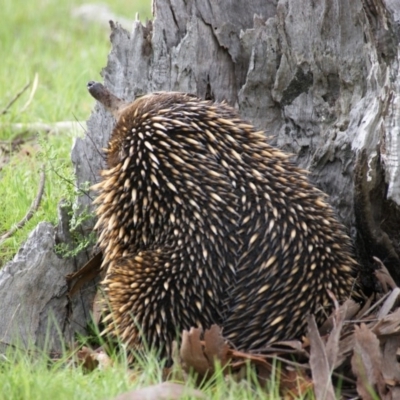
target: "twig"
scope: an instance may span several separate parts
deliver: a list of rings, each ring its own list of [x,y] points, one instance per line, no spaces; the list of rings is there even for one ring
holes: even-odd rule
[[[35,133],[39,131],[49,132],[48,133],[52,132],[56,133],[64,131],[80,131],[83,122],[68,121],[62,121],[51,124],[41,123],[24,123],[4,124],[0,124],[0,128],[6,127],[7,128],[14,132],[20,131],[25,132],[33,132]]]
[[[0,345],[6,346],[8,347],[12,347],[12,348],[17,350],[21,350],[23,349],[18,348],[15,344],[9,343],[2,340],[0,340]]]
[[[64,176],[58,173],[56,169],[54,169],[53,172],[62,180],[63,180],[72,186],[76,189],[78,193],[80,192],[86,196],[92,201],[93,199],[91,195],[90,197],[90,191],[87,191],[79,187],[79,186],[75,181],[68,179]]]
[[[2,244],[5,240],[13,235],[17,230],[22,228],[32,217],[39,207],[44,190],[45,182],[45,169],[43,164],[41,168],[39,187],[37,195],[25,216],[15,226],[5,233],[0,237],[0,244]]]
[[[27,101],[23,107],[21,108],[20,113],[23,113],[28,107],[32,101],[38,86],[38,81],[39,81],[38,77],[38,73],[35,73],[34,82],[33,80],[32,88],[31,92]]]
[[[311,368],[309,364],[303,364],[293,361],[284,358],[279,356],[268,356],[267,354],[266,358],[275,359],[295,368],[311,370]],[[333,372],[332,375],[345,381],[352,384],[355,384],[356,382],[355,380],[347,377],[337,372]]]
[[[28,82],[23,88],[23,89],[18,92],[10,101],[2,111],[0,112],[0,116],[6,114],[11,107],[18,99],[28,88],[31,84],[31,82]]]

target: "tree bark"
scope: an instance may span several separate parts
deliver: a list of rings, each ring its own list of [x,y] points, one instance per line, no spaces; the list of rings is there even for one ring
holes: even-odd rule
[[[363,276],[366,287],[372,288],[371,268],[373,255],[381,258],[398,284],[400,284],[400,187],[399,161],[400,151],[400,3],[396,0],[250,0],[245,2],[189,0],[154,0],[155,20],[144,25],[136,21],[130,34],[116,23],[111,24],[111,50],[106,67],[102,73],[106,86],[119,97],[129,101],[141,94],[161,90],[190,92],[204,98],[227,102],[238,109],[242,117],[264,130],[271,143],[293,154],[293,160],[310,171],[310,179],[327,194],[340,219],[346,226],[356,245],[356,250],[366,272]],[[101,149],[106,145],[115,120],[100,106],[96,105],[88,123],[86,138],[76,140],[72,152],[78,184],[95,183],[104,164]],[[92,210],[91,194],[77,199],[79,207]],[[88,221],[84,228],[91,229],[94,221]]]
[[[85,334],[93,304],[93,299],[96,292],[97,279],[87,284],[72,298],[68,295],[69,290],[66,280],[66,275],[74,273],[78,269],[86,262],[89,256],[88,252],[82,252],[78,257],[63,259],[55,253],[55,244],[62,242],[67,243],[72,241],[68,231],[69,225],[69,217],[66,209],[61,202],[59,209],[59,224],[57,228],[46,222],[39,223],[14,258],[0,270],[0,353],[5,353],[9,349],[15,347],[21,350],[27,349],[32,350],[40,348],[50,352],[61,352],[64,345],[73,343],[77,332]]]

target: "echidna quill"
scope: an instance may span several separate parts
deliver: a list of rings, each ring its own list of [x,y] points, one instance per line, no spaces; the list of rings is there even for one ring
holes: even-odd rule
[[[351,296],[357,264],[352,255],[350,240],[328,204],[323,193],[310,184],[304,171],[292,164],[284,153],[266,143],[264,134],[240,118],[235,110],[227,105],[201,100],[185,93],[167,92],[147,94],[128,105],[108,92],[101,83],[89,82],[88,89],[91,94],[113,112],[117,120],[106,150],[107,168],[101,172],[102,181],[94,187],[97,191],[98,243],[104,254],[103,267],[107,271],[103,284],[110,310],[109,330],[117,335],[132,349],[140,348],[144,342],[168,355],[177,332],[194,327],[207,328],[216,323],[222,326],[224,336],[240,349],[256,349],[277,341],[299,337],[306,329],[306,315],[312,312],[320,324],[332,304],[328,289],[341,301]]]

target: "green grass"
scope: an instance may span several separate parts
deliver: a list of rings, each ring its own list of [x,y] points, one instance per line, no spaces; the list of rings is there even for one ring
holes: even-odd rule
[[[25,356],[21,356],[15,359],[3,361],[0,365],[0,400],[13,399],[17,400],[52,399],[100,399],[113,398],[118,394],[128,390],[132,387],[132,383],[130,383],[129,376],[125,369],[118,365],[105,371],[96,370],[91,373],[86,373],[81,367],[68,367],[63,363],[59,363],[49,366],[44,357],[39,360],[32,360],[32,358]],[[149,381],[151,381],[151,377],[148,373]]]
[[[0,36],[2,67],[0,71],[0,104],[5,105],[8,99],[12,98],[37,73],[39,77],[39,85],[32,103],[26,112],[21,115],[18,111],[20,107],[14,107],[6,119],[10,121],[25,122],[43,121],[47,122],[78,119],[87,119],[93,105],[91,98],[87,95],[85,85],[88,80],[100,78],[99,72],[106,63],[106,59],[109,49],[109,31],[97,24],[85,23],[70,17],[72,10],[83,2],[77,1],[38,0],[29,2],[19,0],[2,0],[2,24],[0,24]],[[150,17],[150,0],[135,1],[119,0],[114,1],[108,0],[110,7],[115,14],[134,19],[137,10],[145,17]],[[22,100],[27,99],[27,93]]]
[[[7,231],[25,215],[37,193],[39,178],[39,170],[42,163],[46,160],[46,183],[45,192],[39,209],[31,220],[19,231],[0,245],[0,267],[14,255],[31,230],[42,220],[56,222],[56,210],[59,200],[64,197],[71,198],[74,190],[63,177],[69,179],[73,176],[69,154],[75,132],[63,134],[47,134],[43,139],[47,149],[42,148],[34,135],[26,133],[23,137],[30,139],[17,149],[11,148],[11,141],[22,133],[12,128],[13,123],[51,123],[62,121],[87,120],[95,101],[86,92],[86,83],[90,80],[101,80],[100,71],[106,65],[107,55],[110,49],[109,36],[109,29],[95,23],[84,23],[77,19],[71,18],[71,10],[84,3],[80,1],[37,0],[30,2],[19,0],[4,0],[1,4],[2,22],[0,26],[0,57],[1,61],[0,78],[0,113],[21,89],[37,75],[38,85],[30,102],[28,101],[32,91],[32,85],[13,105],[6,114],[0,116],[0,196],[1,200],[0,215],[0,235]],[[123,0],[101,2],[107,3],[114,14],[133,20],[137,11],[143,19],[150,16],[150,0],[131,1]],[[21,112],[27,102],[27,108]],[[44,151],[45,157],[40,156]]]
[[[73,186],[64,179],[72,180],[72,169],[69,157],[69,151],[71,138],[70,134],[63,137],[51,137],[44,150],[37,139],[25,147],[25,151],[17,155],[12,156],[8,164],[0,172],[0,197],[6,199],[0,212],[0,231],[6,231],[15,223],[22,219],[36,195],[38,190],[41,164],[45,164],[46,178],[45,189],[40,206],[34,216],[24,227],[9,238],[0,248],[0,261],[10,259],[31,230],[41,221],[48,221],[56,224],[56,212],[57,204],[61,197],[72,199]],[[60,175],[66,178],[60,179]]]
[[[89,400],[110,399],[121,393],[155,384],[162,383],[162,368],[154,357],[149,357],[138,364],[135,369],[129,370],[123,360],[114,360],[112,366],[101,369],[97,368],[90,372],[85,371],[81,366],[75,364],[67,357],[59,361],[51,361],[43,354],[31,356],[14,349],[9,351],[5,356],[0,356],[0,400],[10,400],[85,399]],[[246,378],[237,382],[233,378],[224,377],[221,370],[216,373],[212,380],[203,384],[200,389],[211,399],[235,400],[240,399],[246,400],[265,399],[279,399],[278,389],[276,385],[270,385],[264,389],[255,383],[254,372],[249,369],[244,374]],[[188,379],[185,386],[195,388],[193,377]]]

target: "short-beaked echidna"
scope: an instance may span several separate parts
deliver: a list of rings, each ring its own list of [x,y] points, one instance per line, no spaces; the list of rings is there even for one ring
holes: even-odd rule
[[[350,297],[358,265],[352,257],[351,243],[327,202],[324,194],[309,183],[305,172],[291,163],[287,155],[266,143],[265,135],[240,118],[235,110],[227,105],[201,100],[191,95],[174,92],[162,92],[145,95],[128,104],[113,96],[99,83],[89,82],[89,92],[113,112],[117,120],[106,150],[107,168],[101,172],[102,181],[96,185],[99,243],[104,255],[103,266],[106,270],[106,277],[103,283],[112,318],[110,328],[131,348],[140,347],[144,342],[168,354],[178,331],[196,326],[206,328],[215,323],[222,325],[224,336],[240,349],[256,349],[277,341],[298,337],[306,330],[306,314],[314,313],[319,323],[332,303],[328,290],[340,300]]]

